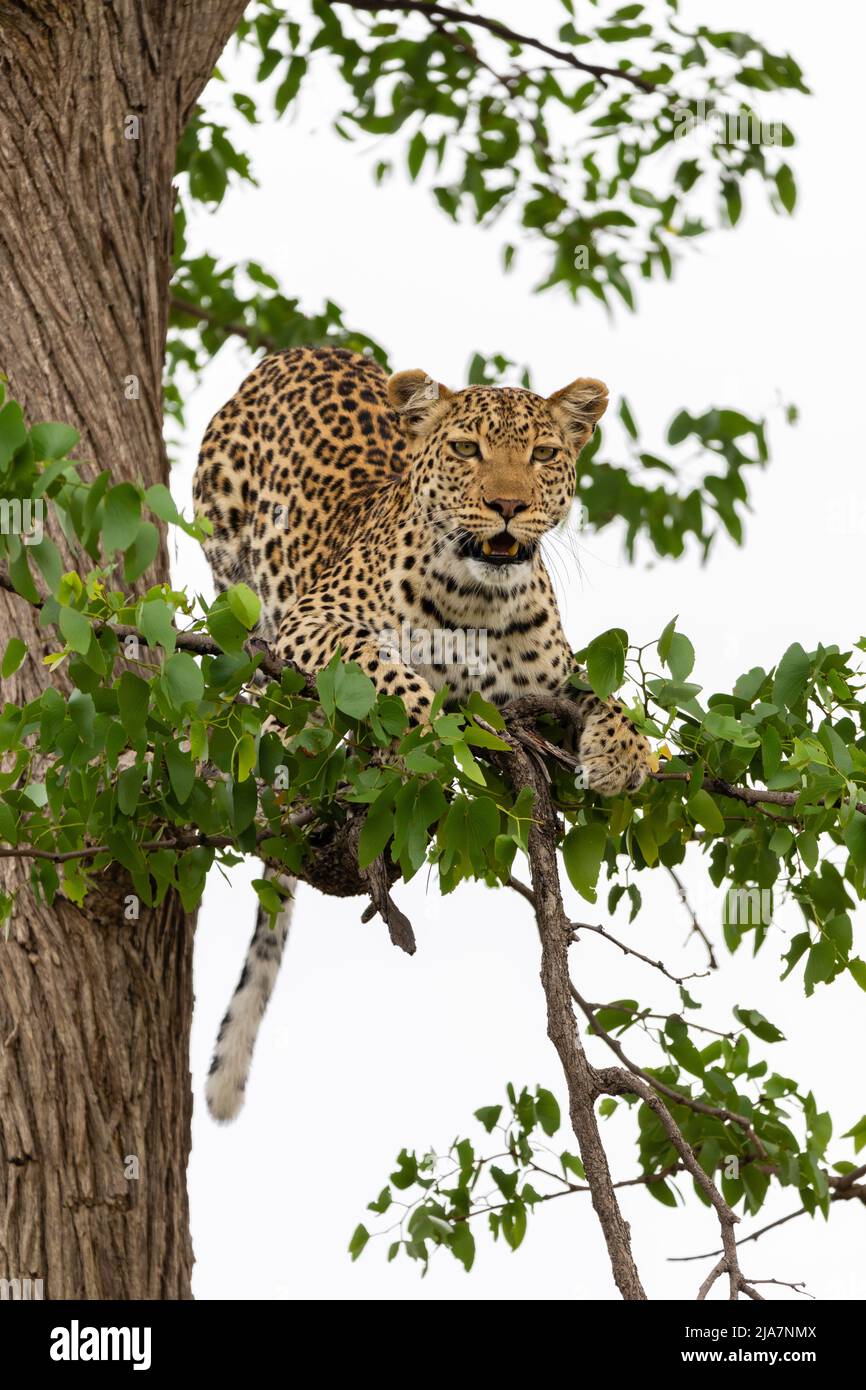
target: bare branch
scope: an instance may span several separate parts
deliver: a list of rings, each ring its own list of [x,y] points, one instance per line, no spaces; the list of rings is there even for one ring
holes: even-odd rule
[[[788,1288],[801,1295],[815,1301],[815,1296],[808,1292],[803,1281],[797,1281],[791,1282],[783,1281],[773,1278],[766,1279],[750,1279],[749,1283],[752,1285],[759,1284],[771,1284]]]
[[[598,934],[628,955],[636,957],[660,972],[677,985],[683,985],[687,980],[703,978],[708,975],[709,971],[692,973],[681,977],[676,976],[669,971],[660,960],[654,960],[624,943],[609,933],[602,925],[591,925],[583,923],[569,923],[571,932],[590,931]],[[577,937],[573,935],[572,939],[576,941]]]
[[[830,1198],[831,1203],[838,1201],[856,1199],[866,1204],[866,1187],[857,1184],[856,1179],[866,1174],[866,1164],[845,1175],[826,1174],[828,1184],[835,1189]],[[757,1240],[766,1233],[795,1219],[807,1212],[807,1207],[801,1207],[741,1238],[737,1243],[741,1245]],[[669,1262],[690,1262],[701,1259],[713,1258],[722,1252],[716,1251],[682,1257],[669,1257]]]
[[[718,964],[713,945],[708,936],[702,927],[696,914],[689,901],[685,887],[673,868],[667,866],[667,872],[675,884],[682,903],[691,920],[692,925],[691,931],[699,936],[706,946],[710,968],[714,970],[718,968]]]
[[[414,955],[416,950],[416,942],[412,926],[409,920],[394,902],[389,893],[389,879],[384,857],[380,854],[364,872],[364,876],[369,885],[371,903],[388,926],[391,942],[409,955]]]

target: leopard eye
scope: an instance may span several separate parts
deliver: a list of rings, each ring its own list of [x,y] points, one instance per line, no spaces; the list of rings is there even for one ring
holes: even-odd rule
[[[556,457],[559,451],[555,446],[538,446],[533,449],[532,458],[533,462],[543,463],[551,461]]]
[[[461,458],[466,459],[477,457],[480,453],[478,442],[470,440],[450,440],[452,450]]]

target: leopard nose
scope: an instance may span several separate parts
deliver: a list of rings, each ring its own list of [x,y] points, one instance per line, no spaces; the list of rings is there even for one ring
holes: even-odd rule
[[[511,519],[516,515],[528,509],[529,503],[520,499],[508,498],[486,499],[486,505],[503,517],[506,521]]]

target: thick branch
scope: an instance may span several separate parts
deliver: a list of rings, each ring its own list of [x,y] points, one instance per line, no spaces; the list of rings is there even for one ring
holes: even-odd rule
[[[528,853],[536,902],[536,916],[542,947],[541,976],[547,1002],[548,1034],[558,1053],[567,1082],[570,1115],[590,1189],[592,1202],[604,1234],[614,1278],[624,1299],[643,1301],[646,1297],[631,1249],[629,1228],[619,1208],[593,1105],[599,1089],[582,1047],[569,995],[568,952],[569,925],[563,908],[556,853],[556,819],[546,783],[525,751],[517,748],[510,755],[500,755],[510,773],[516,793],[528,786],[534,793],[533,824],[529,834]]]
[[[507,708],[508,730],[504,732],[492,728],[479,718],[479,724],[505,741],[539,755],[548,757],[575,772],[581,769],[580,760],[533,729],[525,727],[525,721],[546,713],[568,724],[574,723],[577,713],[574,704],[565,696],[532,696],[512,701]],[[705,776],[702,786],[709,791],[753,805],[764,802],[789,806],[794,805],[801,794],[731,784],[721,779]],[[305,678],[305,692],[316,698],[315,677],[300,670],[295,663],[276,657],[265,642],[253,637],[243,648],[250,658],[260,657],[259,669],[277,681],[285,668],[292,670]],[[222,649],[205,633],[177,632],[176,647],[197,655],[223,655]],[[143,648],[150,646],[139,630],[131,626],[94,620],[95,631],[112,630],[118,638],[134,637]],[[690,781],[690,773],[651,773],[656,781]],[[8,576],[0,574],[0,588],[21,599]],[[856,802],[855,809],[866,816],[866,803]]]

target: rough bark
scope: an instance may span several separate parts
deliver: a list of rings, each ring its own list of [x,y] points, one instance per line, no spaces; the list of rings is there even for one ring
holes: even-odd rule
[[[514,744],[512,753],[502,756],[516,790],[529,786],[534,793],[533,818],[528,844],[536,919],[542,947],[541,978],[547,1005],[548,1035],[558,1055],[567,1084],[570,1117],[587,1178],[593,1206],[603,1233],[614,1279],[622,1297],[627,1300],[647,1299],[631,1248],[630,1229],[620,1209],[593,1106],[603,1091],[583,1049],[571,1000],[568,954],[570,931],[561,896],[556,850],[556,818],[543,769],[537,769],[532,754]]]
[[[0,2],[0,161],[6,175],[0,209],[1,367],[30,421],[50,419],[73,423],[83,435],[78,455],[121,477],[166,482],[161,385],[168,304],[175,150],[180,131],[244,7],[243,0],[40,0],[31,3]],[[42,1279],[46,1298],[188,1298],[192,1264],[186,1185],[192,1103],[188,1064],[193,926],[175,899],[132,922],[124,921],[122,883],[104,882],[82,912],[63,900],[50,910],[24,895],[6,944],[0,942],[0,1277]],[[46,637],[25,605],[0,591],[0,649],[12,633],[24,638],[31,656],[3,692],[7,699],[32,699],[44,684]],[[0,863],[5,882],[21,881],[22,867],[11,859]],[[164,546],[150,579],[169,575]]]

